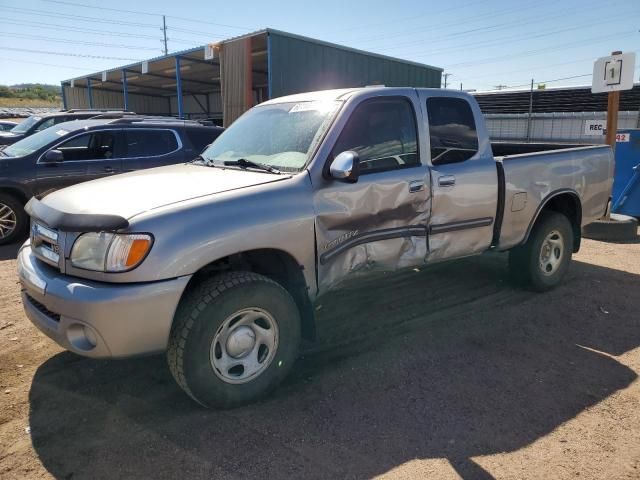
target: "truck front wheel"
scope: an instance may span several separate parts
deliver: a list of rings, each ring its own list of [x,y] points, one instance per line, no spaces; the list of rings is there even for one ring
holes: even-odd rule
[[[538,291],[545,291],[553,288],[561,282],[568,269],[573,251],[573,236],[572,227],[568,218],[564,215],[551,211],[541,213],[532,230],[528,240],[525,244],[510,251],[509,264],[511,274],[518,282],[523,283]]]
[[[167,356],[170,369],[176,381],[194,400],[207,407],[230,408],[257,400],[279,384],[286,375],[297,357],[300,341],[300,317],[298,309],[292,297],[282,286],[268,278],[251,272],[229,272],[206,280],[186,292],[177,310],[171,333]]]

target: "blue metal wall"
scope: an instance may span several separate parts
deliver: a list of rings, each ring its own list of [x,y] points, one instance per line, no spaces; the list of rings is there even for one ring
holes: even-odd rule
[[[358,87],[376,84],[383,84],[387,86],[399,86],[440,88],[442,71],[437,68],[394,60],[303,38],[281,34],[269,30],[269,60],[270,94],[271,98],[301,92],[335,88]]]

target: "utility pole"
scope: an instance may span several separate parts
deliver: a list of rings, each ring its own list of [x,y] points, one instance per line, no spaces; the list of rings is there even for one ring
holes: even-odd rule
[[[615,153],[619,106],[620,92],[619,90],[617,91],[609,91],[608,96],[607,120],[606,133],[606,143],[610,145]],[[621,55],[622,51],[615,51],[610,55]]]
[[[165,56],[168,56],[167,37],[166,17],[164,14],[162,17],[163,21],[163,25],[162,29],[163,33],[164,53]]]
[[[507,85],[504,85],[500,84],[493,87],[497,90],[501,90],[507,88]]]
[[[532,120],[533,100],[533,93],[534,79],[531,79],[530,95],[529,102],[528,120],[527,125],[527,142],[531,142],[531,124]]]
[[[460,86],[460,91],[464,90],[463,89],[463,85],[461,81]]]
[[[447,87],[448,81],[448,77],[453,75],[450,73],[443,73],[444,81],[444,89],[448,88]]]

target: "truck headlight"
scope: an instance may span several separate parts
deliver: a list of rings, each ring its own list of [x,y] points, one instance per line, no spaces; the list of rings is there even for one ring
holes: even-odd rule
[[[71,262],[74,267],[95,271],[112,272],[121,272],[130,270],[139,265],[149,252],[153,242],[151,235],[145,234],[117,234],[104,232],[83,234],[76,239],[71,251]]]

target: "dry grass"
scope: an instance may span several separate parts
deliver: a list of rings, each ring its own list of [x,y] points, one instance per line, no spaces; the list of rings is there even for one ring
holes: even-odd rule
[[[0,98],[0,107],[32,107],[55,108],[62,108],[62,104],[58,101],[54,102],[49,102],[44,100],[34,99],[7,98]]]

